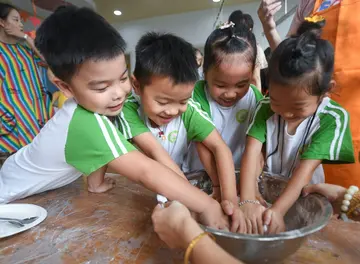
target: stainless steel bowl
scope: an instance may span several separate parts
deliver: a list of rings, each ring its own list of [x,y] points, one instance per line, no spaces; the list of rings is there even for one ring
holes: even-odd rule
[[[332,206],[324,196],[313,194],[303,198],[299,198],[298,200],[288,212],[285,217],[287,231],[276,235],[247,235],[221,231],[203,226],[203,229],[215,235],[217,243],[224,249],[236,258],[247,263],[278,263],[297,251],[307,236],[320,230],[326,226],[333,213]],[[274,202],[286,186],[287,180],[282,177],[266,174],[259,178],[259,189],[265,200],[269,203]],[[208,193],[212,191],[211,183],[207,175],[204,171],[199,171],[186,174],[189,181],[196,186]]]

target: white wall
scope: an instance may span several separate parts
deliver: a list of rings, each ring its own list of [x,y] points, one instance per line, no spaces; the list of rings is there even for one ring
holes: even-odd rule
[[[170,32],[182,37],[197,47],[203,47],[207,38],[212,31],[214,22],[218,11],[218,9],[210,9],[201,11],[165,16],[157,17],[146,19],[131,21],[127,23],[118,24],[114,24],[126,41],[128,45],[128,51],[131,57],[131,65],[134,66],[134,48],[140,37],[145,33],[152,30],[164,32]],[[252,2],[243,4],[224,7],[222,14],[219,20],[222,21],[226,21],[231,12],[240,8],[244,12],[250,14],[254,20],[254,32],[260,45],[265,49],[268,45],[266,38],[263,36],[261,24],[257,15],[257,11],[260,1],[259,0]],[[290,26],[293,17],[291,16],[279,26],[280,35],[284,38]]]

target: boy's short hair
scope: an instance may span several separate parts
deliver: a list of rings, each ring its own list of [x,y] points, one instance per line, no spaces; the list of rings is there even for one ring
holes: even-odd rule
[[[57,77],[64,81],[69,82],[81,65],[88,60],[108,60],[124,53],[126,46],[125,42],[118,32],[102,17],[91,9],[85,8],[79,8],[72,6],[62,6],[47,18],[43,22],[37,31],[35,42],[36,46],[44,57],[50,68]]]
[[[136,47],[136,61],[134,75],[139,82],[141,88],[150,83],[153,76],[168,77],[176,84],[192,83],[198,81],[198,67],[193,46],[181,38],[168,33],[162,34],[153,32],[149,32],[140,39]]]

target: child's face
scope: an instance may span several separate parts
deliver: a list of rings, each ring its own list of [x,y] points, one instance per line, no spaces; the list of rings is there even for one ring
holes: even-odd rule
[[[175,85],[171,79],[167,77],[159,77],[153,76],[149,84],[141,88],[137,80],[134,78],[133,82],[135,91],[141,98],[141,104],[145,113],[150,120],[158,126],[165,125],[172,121],[175,118],[179,116],[186,111],[189,98],[191,98],[194,87],[194,83],[180,84]]]
[[[314,114],[318,106],[322,99],[322,97],[310,95],[308,91],[302,87],[298,87],[294,89],[281,85],[273,83],[270,83],[269,89],[271,108],[274,112],[278,114],[285,120],[289,122],[294,122],[303,120],[308,117]]]
[[[253,72],[251,65],[247,62],[242,62],[243,57],[235,56],[231,56],[234,57],[232,60],[225,60],[217,67],[211,67],[206,74],[206,79],[208,86],[209,92],[212,98],[220,105],[226,107],[230,107],[236,104],[239,100],[245,96],[249,89],[250,82],[252,78]],[[237,58],[236,57],[240,60],[237,61],[233,61]]]
[[[61,89],[67,97],[74,97],[79,105],[92,112],[94,112],[108,116],[116,116],[121,112],[124,102],[131,89],[131,85],[128,76],[128,72],[124,55],[122,54],[111,60],[100,60],[96,61],[90,60],[84,62],[68,84],[61,82]]]

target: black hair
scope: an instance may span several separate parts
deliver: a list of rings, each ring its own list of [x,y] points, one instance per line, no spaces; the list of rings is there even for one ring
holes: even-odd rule
[[[90,9],[86,8],[79,8],[72,6],[61,6],[54,13],[44,20],[37,31],[36,35],[35,44],[44,57],[54,75],[63,80],[69,82],[73,76],[84,62],[88,60],[109,60],[124,53],[126,45],[125,42],[118,32],[101,16]]]
[[[229,23],[230,21],[234,23],[237,26],[242,25],[246,27],[250,30],[252,30],[254,27],[254,22],[251,16],[251,15],[243,13],[241,10],[237,10],[233,12],[232,12],[228,19]]]
[[[229,23],[230,21],[234,23],[234,24],[238,24],[242,17],[243,16],[243,12],[240,10],[236,10],[232,12],[229,17],[228,19]]]
[[[245,55],[245,59],[252,67],[254,70],[257,54],[256,40],[254,34],[245,26],[240,25],[235,27],[230,26],[230,27],[222,29],[220,28],[216,29],[211,33],[206,42],[205,47],[204,63],[203,68],[205,73],[209,70],[211,66],[219,66],[224,59],[226,55],[231,55],[239,53]]]
[[[0,3],[0,19],[5,20],[6,20],[9,14],[12,10],[18,10],[15,7],[9,4],[5,3]]]
[[[198,81],[198,66],[193,46],[183,39],[174,35],[167,33],[148,32],[139,41],[136,46],[136,59],[134,75],[139,82],[141,88],[150,83],[153,76],[167,77],[171,79],[174,84],[179,84],[192,83]]]
[[[307,22],[301,25],[297,35],[283,41],[272,53],[269,68],[269,79],[270,83],[277,83],[283,85],[294,86],[300,86],[309,89],[309,94],[319,96],[328,92],[330,88],[329,84],[332,78],[334,67],[334,49],[330,42],[319,38],[322,25],[318,23]]]
[[[305,19],[299,27],[297,31],[295,36],[299,36],[306,32],[312,32],[319,38],[320,38],[322,33],[322,29],[325,25],[326,21],[324,20],[314,23],[315,22],[306,21]]]
[[[270,47],[269,47],[265,49],[264,52],[265,57],[268,63],[269,63],[271,56],[271,54],[272,52]]]

